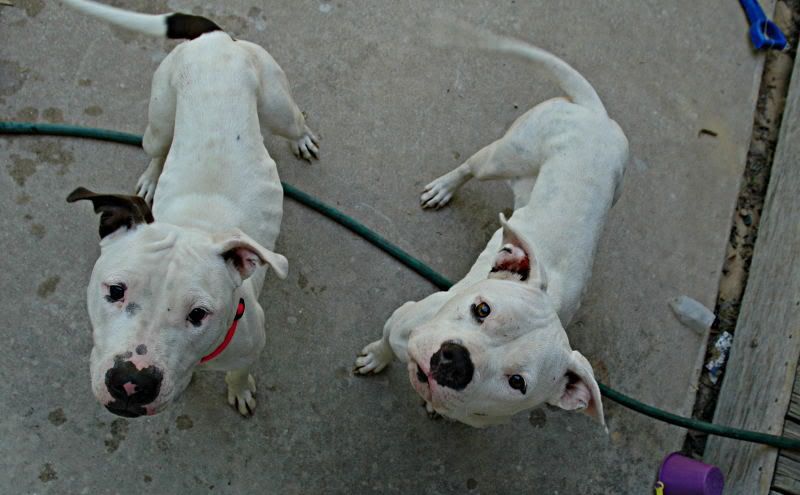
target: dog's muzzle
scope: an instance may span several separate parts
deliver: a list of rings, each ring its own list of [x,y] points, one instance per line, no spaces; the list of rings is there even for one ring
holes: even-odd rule
[[[144,406],[153,402],[159,394],[163,378],[163,374],[160,369],[154,366],[138,369],[132,362],[124,360],[122,356],[117,356],[114,362],[114,366],[107,371],[105,377],[105,383],[108,390],[114,400],[104,406],[112,413],[126,417],[137,417],[148,413]]]
[[[463,390],[471,382],[474,372],[474,366],[471,360],[469,351],[462,345],[449,341],[442,344],[439,350],[433,354],[430,360],[430,372],[432,377],[439,385],[456,390]]]

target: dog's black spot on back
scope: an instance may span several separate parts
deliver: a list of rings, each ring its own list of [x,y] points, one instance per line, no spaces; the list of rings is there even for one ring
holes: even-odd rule
[[[166,19],[167,29],[167,37],[171,39],[194,39],[206,33],[223,30],[215,23],[204,17],[179,13],[170,14]]]
[[[139,355],[143,355],[147,354],[147,347],[143,344],[139,344],[135,349],[136,353]]]

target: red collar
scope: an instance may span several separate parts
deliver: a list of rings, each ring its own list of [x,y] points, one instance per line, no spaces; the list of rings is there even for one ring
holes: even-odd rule
[[[205,363],[217,357],[220,353],[224,351],[231,341],[236,331],[238,324],[244,313],[245,309],[245,304],[243,298],[240,298],[234,320],[228,330],[222,343],[213,351],[209,354],[200,359],[200,364]]]

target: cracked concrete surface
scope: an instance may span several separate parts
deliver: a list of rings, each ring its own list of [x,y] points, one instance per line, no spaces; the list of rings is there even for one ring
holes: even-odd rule
[[[400,365],[369,379],[349,374],[356,351],[379,335],[385,318],[403,302],[430,294],[433,287],[354,235],[288,200],[277,250],[290,259],[290,279],[269,279],[261,300],[269,322],[267,347],[255,371],[261,393],[256,417],[245,421],[225,403],[222,375],[199,375],[176,404],[159,416],[131,421],[110,415],[92,399],[88,377],[90,338],[84,288],[97,253],[97,220],[88,208],[65,204],[64,197],[78,184],[105,191],[131,191],[148,160],[133,147],[65,138],[2,137],[0,143],[1,272],[0,289],[5,338],[0,353],[0,490],[4,493],[247,493],[544,493],[623,494],[649,493],[661,457],[682,446],[684,430],[658,424],[607,401],[608,436],[583,416],[548,409],[517,416],[511,425],[482,430],[427,418]],[[562,2],[474,1],[441,5],[442,11],[496,31],[525,38],[563,57],[589,79],[630,140],[632,157],[622,195],[606,228],[582,310],[569,332],[574,345],[590,359],[600,380],[647,402],[683,414],[690,414],[705,340],[673,319],[666,301],[684,293],[712,307],[749,138],[762,61],[748,47],[745,20],[737,3],[566,0]],[[454,280],[464,273],[497,225],[497,212],[511,207],[511,194],[503,184],[470,182],[444,211],[424,212],[417,206],[420,188],[499,136],[517,116],[540,100],[560,94],[536,69],[513,59],[426,46],[420,27],[430,14],[428,1],[408,0],[393,2],[232,0],[227,2],[118,0],[112,3],[146,12],[181,11],[207,15],[235,35],[264,45],[286,70],[297,101],[322,139],[322,160],[310,166],[295,159],[281,138],[265,138],[283,179],[356,217]],[[0,119],[63,122],[140,133],[144,130],[150,76],[174,43],[123,32],[42,0],[13,0],[14,6],[0,6]]]

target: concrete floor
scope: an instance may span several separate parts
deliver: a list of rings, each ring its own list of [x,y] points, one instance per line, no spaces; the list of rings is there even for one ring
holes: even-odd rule
[[[0,137],[0,264],[0,311],[5,317],[0,364],[0,493],[247,493],[531,493],[648,494],[661,457],[682,445],[684,432],[636,415],[606,400],[608,436],[583,416],[547,410],[517,416],[511,425],[482,430],[427,418],[400,365],[377,377],[362,379],[349,374],[355,352],[379,335],[384,321],[399,304],[431,293],[432,286],[344,229],[287,200],[278,251],[290,257],[290,279],[270,279],[262,298],[269,322],[267,347],[255,372],[261,391],[256,418],[242,420],[225,402],[222,375],[199,375],[176,405],[157,417],[129,420],[113,416],[95,402],[89,388],[88,357],[91,344],[83,291],[97,253],[97,220],[86,205],[67,205],[63,198],[78,184],[102,191],[131,191],[147,160],[137,148],[74,139]],[[597,256],[592,283],[579,317],[569,330],[574,346],[589,356],[601,381],[650,403],[687,415],[691,411],[705,338],[681,326],[671,315],[666,300],[684,293],[713,306],[731,216],[747,148],[761,65],[748,46],[745,21],[737,2],[582,1],[470,1],[443,7],[444,12],[497,31],[526,38],[564,57],[590,80],[630,139],[632,156],[621,200],[614,210]],[[510,207],[511,194],[501,183],[470,183],[446,210],[423,213],[416,202],[422,186],[501,135],[513,119],[535,103],[560,93],[539,74],[519,61],[456,50],[435,50],[421,41],[420,25],[430,14],[426,0],[386,2],[233,0],[224,2],[120,0],[113,3],[151,12],[178,10],[206,14],[238,37],[263,44],[286,70],[298,102],[323,141],[323,160],[310,166],[293,158],[282,139],[266,137],[283,179],[344,210],[453,279],[464,273],[496,226],[497,212]],[[0,7],[0,119],[63,122],[141,133],[144,129],[151,74],[174,43],[125,33],[63,9],[56,1],[13,0],[15,7]]]

